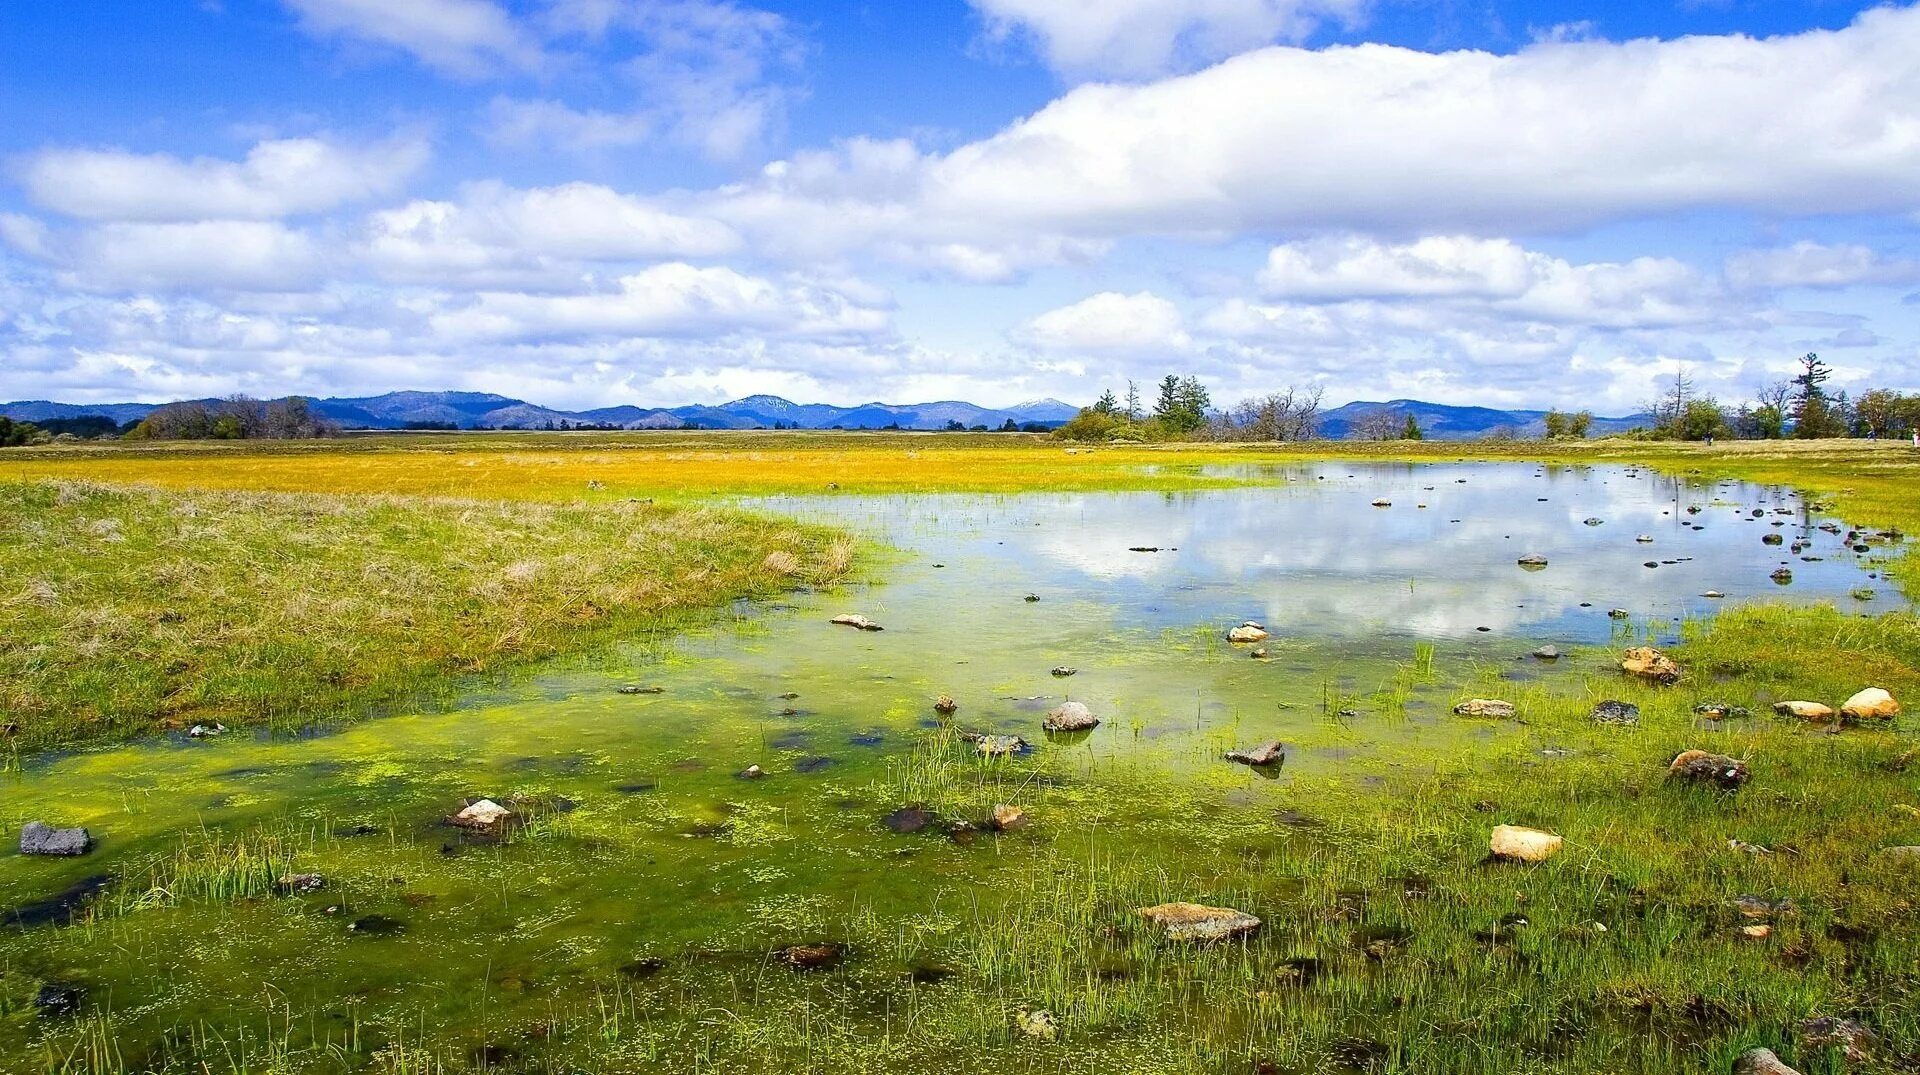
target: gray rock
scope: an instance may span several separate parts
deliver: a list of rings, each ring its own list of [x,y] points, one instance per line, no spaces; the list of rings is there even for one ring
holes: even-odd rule
[[[1072,732],[1088,730],[1097,726],[1101,721],[1081,702],[1069,701],[1051,710],[1043,722],[1043,726],[1046,730],[1056,732]]]
[[[1272,741],[1252,750],[1243,751],[1239,750],[1228,752],[1225,756],[1227,760],[1255,767],[1265,767],[1282,763],[1285,758],[1283,744],[1278,741]]]
[[[1737,1060],[1733,1069],[1733,1075],[1802,1075],[1797,1070],[1787,1065],[1771,1050],[1763,1048],[1755,1048],[1741,1055]]]
[[[1635,725],[1639,723],[1640,711],[1638,705],[1618,700],[1604,700],[1594,707],[1591,716],[1596,723],[1620,725]]]
[[[84,828],[56,829],[41,821],[34,821],[26,824],[21,831],[19,846],[20,854],[27,855],[72,857],[86,854],[91,848],[92,842],[89,831]]]

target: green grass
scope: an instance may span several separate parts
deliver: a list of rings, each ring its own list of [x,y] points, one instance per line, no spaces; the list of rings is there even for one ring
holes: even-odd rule
[[[510,670],[613,638],[672,630],[729,602],[837,580],[849,570],[853,546],[835,531],[726,510],[619,503],[562,506],[439,499],[118,489],[72,482],[0,482],[0,719],[14,748],[26,750],[216,721],[230,725],[348,716],[387,704],[445,699],[467,676]]]

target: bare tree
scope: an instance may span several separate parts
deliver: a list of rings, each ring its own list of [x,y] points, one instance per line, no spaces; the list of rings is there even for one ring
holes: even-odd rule
[[[1398,439],[1405,428],[1404,420],[1388,408],[1383,407],[1364,414],[1350,425],[1348,439],[1380,441]]]
[[[1324,390],[1318,387],[1306,390],[1289,387],[1283,392],[1243,400],[1228,412],[1217,417],[1210,432],[1214,439],[1230,441],[1296,441],[1313,439],[1319,434],[1319,411]]]

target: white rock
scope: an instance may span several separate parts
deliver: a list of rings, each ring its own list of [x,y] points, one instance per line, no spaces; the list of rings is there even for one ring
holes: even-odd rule
[[[1490,842],[1490,849],[1495,857],[1507,860],[1530,863],[1544,862],[1559,852],[1565,843],[1562,837],[1540,830],[1502,824],[1493,830]]]

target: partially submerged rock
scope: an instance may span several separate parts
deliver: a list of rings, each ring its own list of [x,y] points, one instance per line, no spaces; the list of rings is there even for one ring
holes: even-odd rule
[[[1018,806],[1007,804],[995,804],[988,823],[996,831],[1007,832],[1025,828],[1030,822],[1024,809]]]
[[[849,614],[844,614],[833,617],[829,622],[833,624],[852,627],[864,631],[879,631],[884,630],[881,626],[863,615]]]
[[[1897,716],[1901,711],[1899,704],[1889,692],[1882,688],[1870,687],[1855,694],[1842,705],[1841,713],[1844,718],[1855,720],[1878,719],[1890,719]]]
[[[1228,752],[1225,756],[1227,760],[1255,767],[1268,767],[1284,762],[1285,756],[1283,744],[1278,741],[1272,741],[1251,750],[1237,750]]]
[[[1452,711],[1457,715],[1501,719],[1512,719],[1517,711],[1514,704],[1505,700],[1473,698],[1457,704]]]
[[[829,969],[840,961],[844,953],[842,944],[822,943],[793,945],[779,950],[775,953],[778,960],[797,970],[814,970]]]
[[[1531,655],[1537,659],[1547,661],[1557,661],[1562,653],[1553,645],[1543,645],[1535,650]]]
[[[1518,565],[1524,568],[1545,568],[1549,563],[1548,557],[1538,554],[1528,554],[1517,559]]]
[[[88,829],[81,827],[57,829],[41,821],[32,821],[22,827],[19,842],[19,850],[22,855],[71,857],[85,854],[92,848],[92,839]]]
[[[1695,705],[1692,710],[1694,714],[1716,719],[1743,718],[1750,716],[1750,711],[1746,708],[1722,701],[1706,701]]]
[[[1746,763],[1728,756],[1692,749],[1677,755],[1670,764],[1670,777],[1698,784],[1710,784],[1728,791],[1738,790],[1750,778]]]
[[[324,877],[318,873],[293,873],[278,877],[275,888],[284,894],[309,894],[321,890],[325,884]]]
[[[1737,1059],[1733,1069],[1733,1075],[1802,1075],[1797,1070],[1782,1062],[1776,1054],[1766,1048],[1755,1048],[1744,1053]]]
[[[882,820],[882,824],[891,831],[898,834],[909,835],[922,831],[937,821],[937,815],[931,810],[923,805],[912,805],[897,810],[885,816]]]
[[[1640,718],[1640,708],[1635,704],[1618,700],[1603,700],[1595,705],[1590,718],[1597,723],[1619,725],[1637,725]]]
[[[1101,721],[1081,702],[1069,701],[1051,710],[1043,721],[1043,729],[1052,732],[1073,732],[1089,730],[1097,726]]]
[[[1678,682],[1681,677],[1681,669],[1673,659],[1651,647],[1632,647],[1626,651],[1621,662],[1621,667],[1626,673],[1658,683],[1669,684]]]
[[[1490,841],[1490,849],[1493,856],[1499,860],[1527,863],[1544,863],[1564,847],[1564,838],[1542,830],[1510,825],[1500,825],[1493,830]]]
[[[1056,1018],[1047,1010],[1036,1010],[1018,1014],[1016,1022],[1022,1033],[1028,1038],[1040,1041],[1053,1041],[1057,1036],[1058,1030]]]
[[[1832,721],[1837,715],[1832,708],[1822,703],[1800,700],[1790,700],[1776,703],[1772,708],[1776,714],[1819,722]]]
[[[1258,930],[1262,924],[1260,918],[1234,909],[1208,906],[1194,903],[1178,902],[1142,908],[1139,913],[1149,921],[1162,929],[1167,939],[1175,941],[1217,941],[1248,935]]]
[[[936,700],[933,707],[936,712],[943,715],[952,715],[959,708],[957,703],[950,695],[942,694]]]
[[[1249,622],[1241,625],[1230,630],[1228,637],[1230,642],[1238,644],[1249,644],[1261,642],[1269,638],[1269,633],[1260,625]]]
[[[490,799],[483,798],[469,804],[448,820],[452,825],[476,831],[495,831],[513,817],[513,811]]]
[[[1060,665],[1062,666],[1056,666],[1050,670],[1050,674],[1055,677],[1062,678],[1070,677],[1077,674],[1077,669],[1069,666]]]
[[[1013,756],[1025,753],[1032,748],[1023,738],[1013,735],[991,734],[977,734],[970,737],[980,754],[991,757],[1000,757]]]

